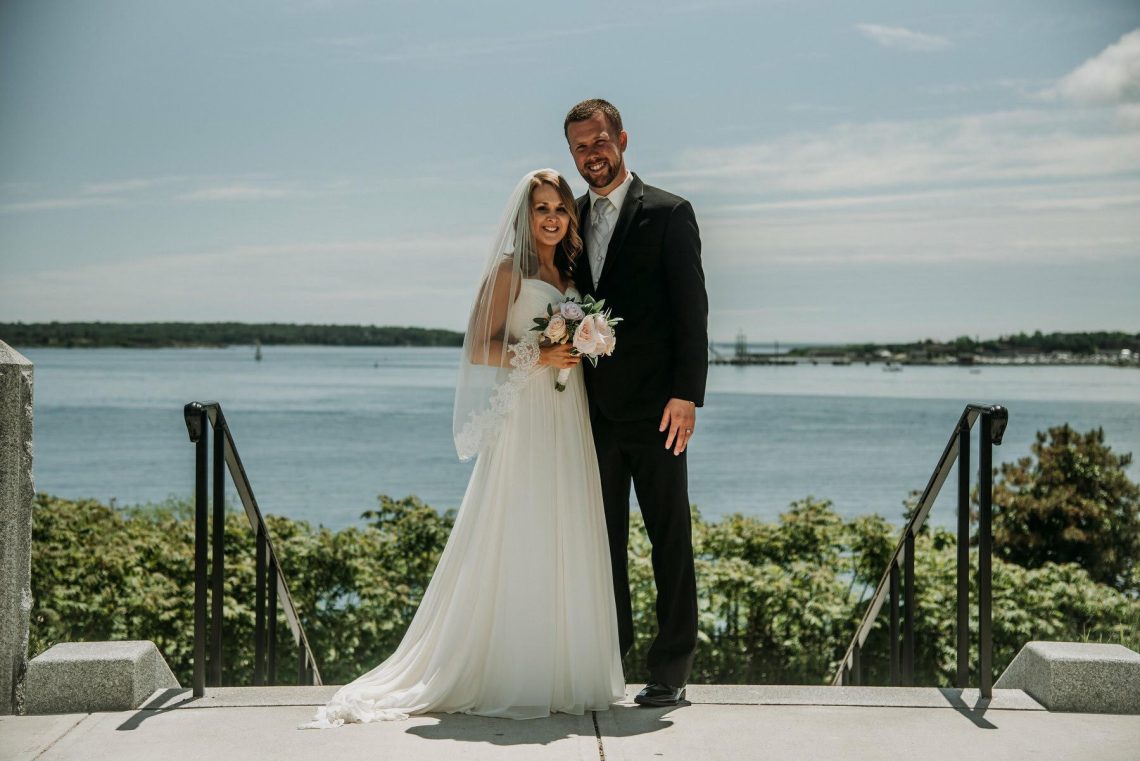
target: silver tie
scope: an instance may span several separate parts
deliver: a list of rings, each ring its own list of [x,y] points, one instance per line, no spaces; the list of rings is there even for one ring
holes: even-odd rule
[[[611,213],[615,207],[607,197],[599,197],[595,202],[592,209],[591,234],[590,246],[591,266],[594,286],[597,287],[601,272],[606,256],[606,251],[612,226]]]

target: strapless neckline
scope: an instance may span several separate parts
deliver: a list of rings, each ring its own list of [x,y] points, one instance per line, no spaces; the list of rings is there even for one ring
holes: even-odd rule
[[[524,278],[522,282],[531,282],[540,284],[559,294],[563,298],[567,298],[571,291],[577,292],[574,284],[572,283],[568,286],[565,291],[561,290],[553,284],[539,278]]]

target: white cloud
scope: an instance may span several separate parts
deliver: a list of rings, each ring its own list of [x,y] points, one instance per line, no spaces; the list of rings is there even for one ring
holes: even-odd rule
[[[1011,200],[1010,204],[1014,208],[1026,211],[1051,211],[1063,209],[1069,210],[1098,211],[1115,207],[1124,207],[1134,209],[1140,208],[1140,192],[1104,195],[1081,195],[1065,197],[1018,200]],[[1140,188],[1133,187],[1133,191],[1140,191]]]
[[[1092,185],[1067,182],[1058,185],[1046,183],[1027,186],[1001,186],[986,188],[973,187],[932,191],[917,191],[893,194],[861,194],[722,205],[704,210],[712,216],[723,217],[745,214],[766,214],[796,212],[810,214],[868,208],[897,214],[904,210],[917,209],[926,213],[957,204],[967,199],[991,209],[1003,208],[1025,211],[1042,211],[1059,209],[1100,210],[1116,207],[1140,207],[1140,181],[1127,180],[1120,182],[1098,182]]]
[[[854,26],[859,32],[869,39],[885,47],[917,52],[935,52],[949,49],[953,46],[951,41],[944,37],[918,32],[901,27],[866,23],[859,23]]]
[[[706,248],[714,257],[708,267],[735,266],[759,272],[771,266],[817,271],[836,265],[909,267],[948,264],[1064,265],[1079,262],[1125,262],[1140,254],[1140,178],[1140,134],[1115,130],[1111,117],[1101,112],[1058,111],[1054,109],[925,120],[848,124],[746,144],[683,153],[674,171],[654,173],[667,186],[695,200]]]
[[[998,182],[1019,182],[1111,176],[1140,171],[1140,134],[1111,129],[1100,116],[1046,111],[1017,111],[931,120],[891,121],[840,125],[821,131],[793,134],[754,143],[683,152],[676,162],[677,169],[656,175],[673,180],[680,190],[716,192],[731,187],[734,193],[786,194],[899,189],[931,190],[941,187]]]
[[[838,113],[844,110],[837,106],[806,102],[796,102],[785,105],[785,110],[791,113],[804,113],[827,114]]]
[[[559,40],[604,34],[631,25],[618,23],[607,23],[584,27],[555,29],[551,31],[496,37],[479,37],[448,39],[435,39],[422,43],[412,43],[390,51],[370,54],[361,45],[350,48],[360,59],[387,62],[422,61],[447,61],[488,56],[525,51],[544,53],[548,51],[550,44]]]
[[[126,204],[121,199],[98,196],[72,196],[70,197],[52,198],[29,201],[14,202],[0,205],[0,212],[11,213],[73,209],[96,207],[120,207]]]
[[[1057,199],[1052,205],[1018,195],[1011,201],[1007,192],[997,188],[988,192],[967,191],[938,198],[922,198],[913,202],[884,200],[862,207],[840,208],[751,210],[702,220],[702,246],[709,254],[706,267],[711,270],[736,265],[758,274],[771,267],[794,267],[810,273],[832,265],[888,265],[906,268],[943,263],[985,265],[989,263],[1043,267],[1081,262],[1093,266],[1100,262],[1133,260],[1140,249],[1140,225],[1134,220],[1133,205],[1088,199]],[[1140,187],[1133,187],[1133,198],[1140,192]]]
[[[979,287],[975,277],[984,272],[1004,281],[1000,287],[989,281],[983,321],[1003,324],[1021,330],[1025,320],[1071,330],[1080,321],[1119,324],[1125,314],[1116,284],[1135,274],[1140,245],[1140,133],[1121,131],[1110,112],[1051,108],[932,119],[849,123],[730,146],[682,152],[669,171],[654,171],[654,179],[692,199],[700,220],[706,273],[720,304],[709,314],[713,333],[724,337],[741,324],[763,325],[768,334],[831,339],[849,323],[864,335],[911,334],[917,324],[952,324],[958,298],[954,283]],[[1103,292],[1067,289],[1076,272],[1102,273],[1111,281]],[[784,308],[815,299],[838,305],[836,313],[815,318]],[[1043,320],[1041,287],[1063,295],[1067,311]],[[728,310],[759,302],[774,308],[750,321]],[[790,288],[812,294],[799,299],[784,296]]]
[[[1140,102],[1140,28],[1126,34],[1096,56],[1086,61],[1056,84],[1055,93],[1079,104],[1111,104]]]
[[[55,319],[151,320],[156,319],[236,319],[248,321],[321,322],[418,325],[462,329],[484,258],[487,231],[449,235],[420,235],[361,240],[297,242],[223,247],[209,250],[153,254],[140,258],[45,269],[12,276],[7,284],[13,297],[5,300],[2,311],[10,319],[40,320]],[[204,271],[212,274],[210,289],[187,289],[184,284],[200,282]]]
[[[1140,128],[1140,104],[1125,104],[1118,107],[1116,113],[1116,119],[1117,123],[1121,128],[1128,129],[1136,129]]]
[[[975,96],[980,93],[990,93],[999,92],[1012,93],[1020,98],[1033,100],[1038,97],[1043,88],[1051,84],[1053,80],[1002,77],[994,79],[966,82],[919,85],[917,88],[919,92],[935,95],[964,96]]]
[[[361,183],[342,179],[330,179],[312,183],[274,181],[255,175],[232,175],[228,176],[164,176],[84,183],[76,189],[60,190],[61,196],[36,199],[27,198],[38,189],[32,185],[8,183],[0,189],[3,195],[16,197],[0,203],[0,213],[10,213],[98,207],[127,207],[146,203],[193,202],[239,202],[335,195],[353,192],[369,192],[377,189]],[[180,185],[184,192],[176,192]]]
[[[186,201],[249,201],[272,200],[299,196],[300,192],[295,188],[285,186],[261,185],[250,183],[234,183],[218,186],[203,188],[178,195],[175,200]]]
[[[163,185],[180,182],[187,178],[176,176],[164,176],[149,178],[133,178],[122,180],[85,184],[82,189],[83,194],[94,195],[119,195],[153,188]]]
[[[378,39],[373,35],[344,35],[346,36],[324,37],[315,40],[316,44],[324,47],[343,48],[357,48],[364,47],[375,44]]]

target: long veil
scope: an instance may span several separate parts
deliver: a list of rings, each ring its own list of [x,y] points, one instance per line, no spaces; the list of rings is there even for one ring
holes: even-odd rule
[[[538,334],[527,330],[521,335],[512,335],[513,313],[522,278],[533,268],[534,252],[530,220],[530,186],[537,172],[550,170],[536,170],[526,174],[512,191],[492,240],[488,258],[477,287],[468,322],[458,374],[453,421],[453,432],[456,451],[461,460],[470,460],[499,433],[503,419],[513,406],[524,383],[538,363]]]

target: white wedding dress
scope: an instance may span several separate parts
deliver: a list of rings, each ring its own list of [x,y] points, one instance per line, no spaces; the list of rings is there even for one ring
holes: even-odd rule
[[[541,280],[523,278],[508,328],[513,340],[522,339],[511,374],[513,399],[496,437],[482,446],[453,528],[424,597],[399,647],[386,661],[339,690],[306,728],[326,728],[349,722],[399,719],[415,712],[457,712],[523,719],[604,709],[623,697],[624,689],[604,513],[581,367],[574,368],[564,392],[554,390],[556,369],[538,365],[532,317],[545,314],[547,304],[563,300],[558,288]]]

